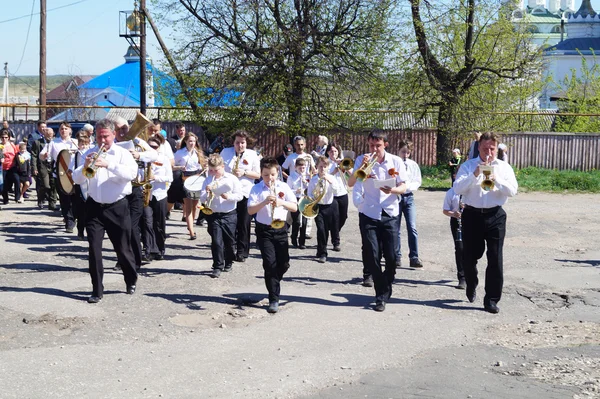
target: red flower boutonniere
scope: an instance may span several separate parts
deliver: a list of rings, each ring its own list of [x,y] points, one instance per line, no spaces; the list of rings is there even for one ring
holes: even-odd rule
[[[245,165],[248,165],[248,161],[245,159],[241,162]]]
[[[285,196],[284,192],[279,192],[278,194],[279,198],[284,198]]]
[[[395,176],[400,174],[394,169],[396,168],[392,168],[388,170],[388,172],[390,176]]]

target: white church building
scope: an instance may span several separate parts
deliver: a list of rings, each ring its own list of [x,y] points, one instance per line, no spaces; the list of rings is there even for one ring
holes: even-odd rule
[[[590,70],[598,62],[595,55],[600,53],[600,15],[593,10],[590,0],[583,0],[579,10],[570,14],[566,22],[566,39],[552,46],[545,48],[543,53],[544,61],[544,77],[552,79],[550,85],[545,89],[540,98],[540,109],[557,109],[556,101],[564,96],[564,88],[560,85],[566,77],[572,74],[572,70],[576,71],[577,77],[581,77],[582,63],[584,58]]]
[[[504,6],[508,8],[511,20],[516,24],[520,25],[525,24],[527,28],[532,34],[532,40],[534,44],[540,47],[544,47],[554,45],[567,37],[566,33],[561,25],[565,21],[575,12],[575,0],[522,0],[518,1],[510,0],[503,0]]]

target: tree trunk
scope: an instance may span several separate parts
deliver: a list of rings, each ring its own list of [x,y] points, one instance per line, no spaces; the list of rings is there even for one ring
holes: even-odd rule
[[[458,97],[447,97],[443,99],[442,104],[439,109],[438,120],[438,127],[436,149],[436,161],[437,165],[447,165],[449,160],[451,159],[453,145],[458,137],[456,112],[458,111],[460,101]]]
[[[288,130],[291,135],[302,135],[302,112],[304,88],[304,73],[305,75],[304,65],[300,53],[294,57],[294,64],[292,68],[292,75],[290,78],[290,83],[287,101],[288,113]]]

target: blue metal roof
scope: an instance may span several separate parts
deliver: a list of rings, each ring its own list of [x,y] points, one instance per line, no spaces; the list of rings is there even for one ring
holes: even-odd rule
[[[600,38],[570,38],[572,39],[567,39],[553,46],[551,46],[544,50],[544,52],[562,51],[578,53],[579,52],[589,52],[591,48],[592,50],[596,51],[600,50]]]
[[[140,103],[140,61],[129,61],[83,84],[79,87],[83,89],[96,89],[100,90],[109,88],[127,98],[138,104]],[[179,85],[175,78],[153,67],[148,61],[146,64],[148,74],[153,73],[153,78],[155,98],[154,106],[175,106],[175,98],[181,94],[181,90]],[[221,93],[210,88],[196,89],[210,96],[210,100],[206,101],[202,101],[197,105],[204,106],[211,106],[215,107],[224,106],[232,106],[239,105],[239,99],[242,95],[240,91],[230,90]],[[183,103],[184,106],[189,104]]]

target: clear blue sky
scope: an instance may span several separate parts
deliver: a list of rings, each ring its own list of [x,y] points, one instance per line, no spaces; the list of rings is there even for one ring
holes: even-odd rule
[[[119,37],[119,11],[133,9],[133,0],[49,0],[47,4],[47,74],[98,75],[121,64],[128,45],[124,38]],[[7,61],[10,75],[37,75],[39,66],[39,0],[0,0],[0,36],[2,43],[0,50],[0,68]],[[162,60],[162,53],[150,28],[148,26],[148,54],[156,61]],[[600,0],[591,0],[595,10],[600,12]],[[582,0],[576,0],[576,9],[580,6]],[[163,37],[168,36],[166,32],[160,32]],[[30,20],[32,6],[34,14]],[[151,11],[150,0],[147,2]]]
[[[80,75],[98,75],[123,63],[128,44],[125,38],[119,37],[119,11],[129,11],[133,9],[133,0],[47,0],[47,75],[65,74]],[[3,77],[4,62],[8,62],[9,75],[37,75],[39,68],[39,22],[40,0],[0,0],[0,37],[2,41],[0,48],[0,65]],[[155,61],[164,58],[150,27],[148,26],[148,41],[147,52]],[[33,5],[34,13],[30,25],[30,17]],[[167,35],[161,31],[162,37]]]

